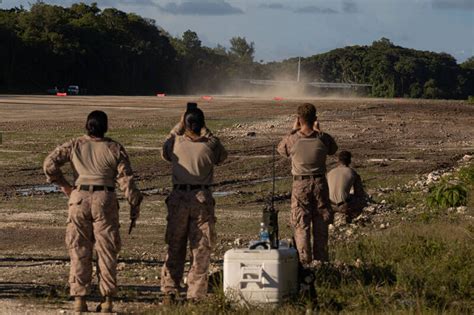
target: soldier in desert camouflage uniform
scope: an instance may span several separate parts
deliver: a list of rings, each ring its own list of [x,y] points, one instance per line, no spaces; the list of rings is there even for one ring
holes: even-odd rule
[[[187,245],[188,239],[190,244],[192,265],[187,278],[188,289],[186,297],[190,300],[201,300],[206,296],[208,287],[208,272],[211,251],[215,238],[215,219],[214,208],[215,204],[210,187],[213,183],[213,174],[214,166],[223,162],[227,158],[227,153],[218,138],[214,137],[205,126],[203,111],[196,108],[187,111],[183,118],[184,134],[182,129],[176,127],[164,144],[162,155],[164,159],[172,163],[172,174],[173,190],[166,200],[168,211],[165,241],[169,247],[161,275],[161,289],[165,294],[164,304],[173,303],[183,276]]]
[[[44,161],[44,170],[48,182],[57,184],[69,198],[69,213],[66,234],[66,245],[69,251],[71,262],[69,281],[70,287],[70,294],[75,297],[74,310],[80,312],[88,311],[85,298],[90,292],[90,288],[92,277],[92,261],[94,244],[97,253],[99,282],[100,291],[105,299],[97,308],[104,312],[112,312],[112,298],[117,292],[117,281],[116,276],[117,256],[121,247],[121,241],[119,233],[119,211],[117,198],[115,192],[115,182],[119,185],[130,205],[130,218],[135,221],[139,215],[139,206],[142,200],[142,195],[135,185],[129,158],[123,146],[109,138],[103,137],[107,130],[107,115],[101,111],[92,111],[87,118],[86,129],[88,134],[71,140],[57,147]],[[75,183],[73,187],[64,177],[61,168],[66,162],[70,162],[73,170]]]
[[[302,263],[307,264],[313,260],[328,261],[328,225],[332,219],[332,212],[329,200],[329,193],[327,181],[325,176],[327,155],[333,155],[337,150],[337,146],[334,140],[329,134],[321,132],[318,127],[315,107],[311,104],[306,103],[298,107],[298,116],[294,124],[293,129],[289,135],[285,136],[278,146],[278,152],[283,156],[291,158],[292,164],[293,185],[291,203],[291,222],[294,228],[294,236],[300,259]],[[311,233],[313,237],[313,247],[311,251]]]
[[[363,208],[367,205],[367,197],[363,187],[361,179],[358,173],[351,167],[350,167],[352,155],[349,151],[341,151],[338,155],[338,166],[331,170],[327,175],[330,194],[330,199],[333,209],[337,215],[342,215],[347,223],[351,222],[353,218],[357,217],[361,213]],[[352,189],[354,193],[350,193]]]

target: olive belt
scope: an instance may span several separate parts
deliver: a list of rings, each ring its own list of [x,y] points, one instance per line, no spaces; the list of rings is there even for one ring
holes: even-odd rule
[[[193,190],[210,189],[210,185],[199,185],[181,184],[175,184],[173,187],[174,190],[190,191]]]
[[[81,191],[89,191],[93,192],[96,191],[100,191],[115,192],[115,187],[104,186],[92,185],[80,185],[76,188]]]

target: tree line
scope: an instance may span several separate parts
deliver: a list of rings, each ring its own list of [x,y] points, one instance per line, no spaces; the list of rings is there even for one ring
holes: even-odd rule
[[[317,80],[354,83],[367,83],[373,85],[371,91],[372,96],[381,97],[442,98],[465,99],[470,95],[474,95],[474,56],[461,64],[457,64],[455,58],[446,53],[438,53],[405,48],[394,45],[389,39],[383,38],[367,46],[350,46],[302,59],[302,68],[310,81]],[[272,66],[279,68],[292,67],[296,61],[294,58]]]
[[[296,72],[298,59],[292,58],[279,62],[262,63],[254,61],[255,45],[242,37],[231,38],[229,48],[219,45],[212,48],[204,46],[195,32],[188,30],[178,37],[174,37],[158,27],[155,21],[112,8],[100,10],[95,3],[89,4],[79,3],[66,7],[40,3],[34,3],[28,11],[22,7],[0,11],[0,93],[43,93],[47,88],[75,84],[86,88],[90,94],[135,94],[148,95],[159,92],[184,94],[201,92],[218,93],[236,79],[277,79]],[[373,84],[370,94],[377,97],[448,98],[464,99],[474,94],[474,57],[459,65],[450,54],[414,50],[396,46],[387,39],[383,38],[367,46],[350,46],[301,59],[302,79],[309,81]]]

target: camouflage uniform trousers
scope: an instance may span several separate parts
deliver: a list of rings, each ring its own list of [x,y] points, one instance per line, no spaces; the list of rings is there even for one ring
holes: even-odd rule
[[[363,208],[367,206],[367,203],[364,197],[357,197],[353,195],[350,195],[345,203],[339,206],[332,204],[335,214],[340,216],[344,216],[345,221],[349,223],[351,221],[362,213]]]
[[[66,235],[66,245],[68,249],[71,261],[69,281],[70,287],[70,295],[75,296],[89,295],[92,277],[93,249],[95,244],[98,260],[97,269],[100,291],[103,296],[114,296],[117,292],[117,283],[116,276],[117,256],[121,246],[121,241],[119,233],[119,210],[115,192],[99,191],[94,192],[74,190],[69,198],[69,214]]]
[[[210,254],[216,238],[215,231],[215,218],[214,209],[215,203],[210,190],[198,190],[186,191],[174,190],[169,196],[166,201],[168,209],[167,225],[165,241],[168,246],[168,251],[162,271],[161,276],[161,290],[165,293],[177,293],[179,287],[183,276],[187,244],[189,238],[191,253],[191,267],[187,279],[188,288],[187,293],[187,299],[202,299],[207,295],[208,285],[208,272],[210,261]]]
[[[329,188],[325,177],[298,180],[293,181],[291,204],[291,223],[294,228],[294,236],[300,259],[303,264],[309,263],[313,260],[328,261],[329,257],[328,252],[328,226],[332,217],[332,211],[329,199]],[[313,237],[313,245],[311,251],[311,234]]]

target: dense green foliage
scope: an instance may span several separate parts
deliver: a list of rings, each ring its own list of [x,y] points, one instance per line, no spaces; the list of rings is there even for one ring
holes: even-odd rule
[[[444,98],[460,98],[465,99],[470,95],[474,95],[474,61],[472,57],[459,66],[450,54],[414,50],[396,46],[387,39],[383,38],[369,46],[351,46],[333,50],[329,52],[302,59],[302,68],[308,80],[313,81],[319,80],[337,82],[368,83],[373,85],[372,95],[379,97]],[[279,71],[295,68],[296,59],[290,59],[280,64],[272,65]]]
[[[32,4],[30,11],[20,8],[0,11],[0,56],[3,61],[0,65],[0,92],[43,92],[48,88],[76,84],[88,89],[88,93],[107,94],[151,94],[157,92],[176,93],[219,92],[234,79],[243,78],[275,79],[282,78],[295,80],[297,58],[292,58],[281,62],[259,63],[254,61],[255,45],[242,37],[231,38],[229,50],[219,44],[216,48],[203,47],[196,33],[188,30],[179,38],[174,38],[156,26],[155,21],[111,8],[101,10],[94,4],[74,4],[68,8],[40,3]],[[387,39],[383,38],[369,46],[350,46],[302,59],[302,75],[305,80],[333,82],[368,83],[373,85],[371,96],[383,97],[466,98],[474,93],[474,61],[472,57],[460,65],[448,54],[414,50],[396,46]]]
[[[128,14],[112,8],[101,11],[96,5],[74,4],[69,8],[41,3],[35,3],[29,11],[22,9],[0,10],[0,54],[2,61],[0,68],[0,85],[2,90],[16,92],[42,92],[49,87],[77,84],[88,89],[92,93],[105,93],[124,94],[149,93],[149,91],[173,89],[177,84],[174,74],[177,66],[176,53],[168,38],[155,27],[154,22],[133,14]]]

